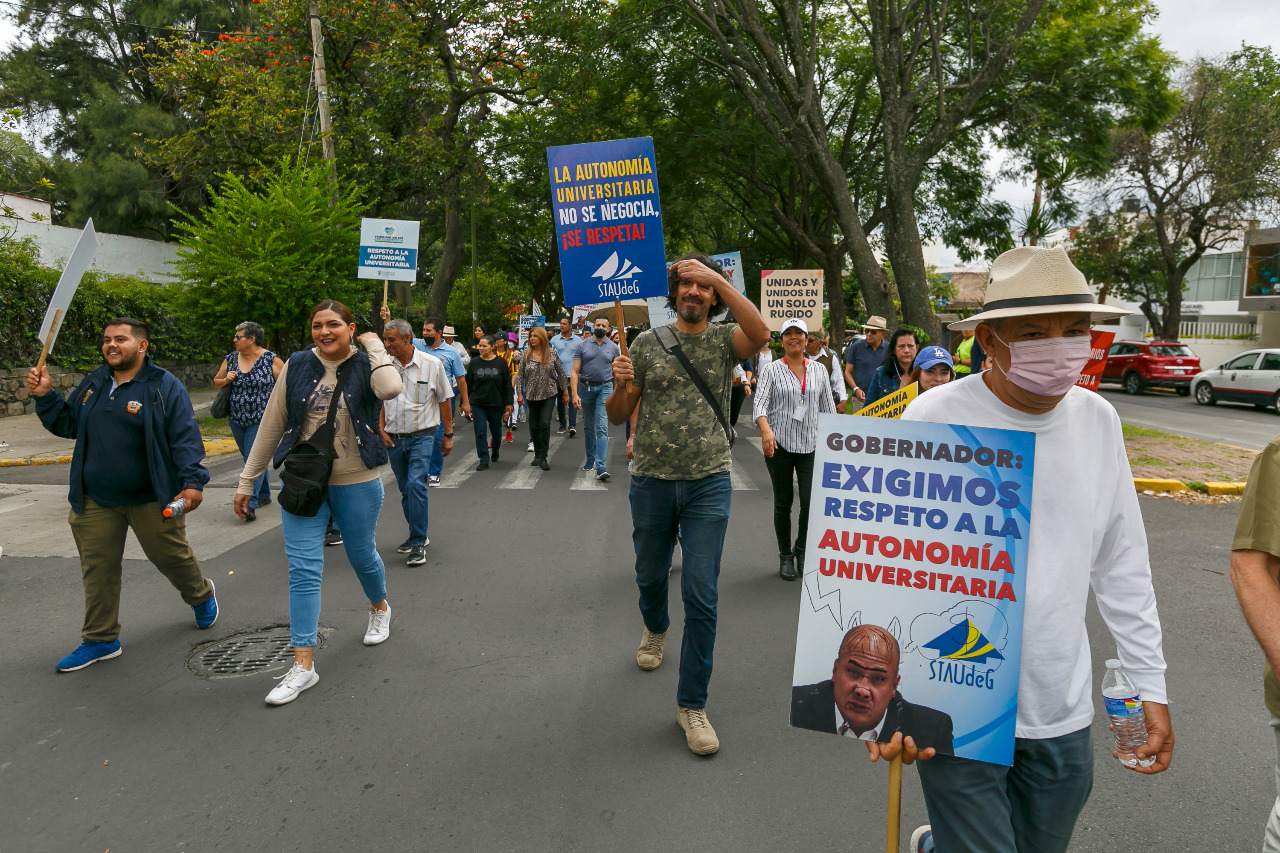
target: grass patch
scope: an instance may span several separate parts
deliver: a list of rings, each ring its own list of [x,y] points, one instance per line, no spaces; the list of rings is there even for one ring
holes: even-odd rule
[[[1131,464],[1154,465],[1161,465],[1165,464],[1163,460],[1151,457],[1141,456],[1131,460]]]
[[[1208,489],[1205,483],[1197,481],[1186,481],[1186,485],[1193,491],[1203,494],[1208,494]]]
[[[226,418],[221,419],[210,417],[197,417],[197,423],[201,433],[204,438],[228,438],[232,436],[228,421]]]
[[[1136,426],[1126,423],[1122,423],[1122,433],[1124,437],[1145,437],[1171,439],[1178,439],[1183,437],[1159,431]]]

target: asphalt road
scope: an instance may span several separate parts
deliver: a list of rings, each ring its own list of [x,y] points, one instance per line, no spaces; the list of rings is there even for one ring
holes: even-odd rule
[[[614,481],[602,490],[577,489],[580,437],[559,444],[548,471],[526,488],[497,488],[529,459],[519,444],[494,469],[431,492],[430,561],[410,570],[393,553],[407,530],[391,491],[377,538],[387,561],[393,637],[374,649],[362,646],[366,607],[341,549],[329,549],[322,625],[335,629],[315,658],[321,682],[288,707],[268,708],[269,673],[211,681],[184,665],[198,644],[288,620],[282,538],[270,512],[224,536],[226,548],[202,561],[217,585],[223,613],[213,630],[196,631],[190,611],[147,562],[128,560],[123,600],[123,656],[77,673],[56,675],[52,664],[78,642],[82,598],[75,558],[11,555],[0,558],[0,608],[6,625],[0,656],[0,846],[25,853],[178,850],[434,851],[881,850],[887,768],[869,764],[860,745],[786,726],[800,586],[777,579],[767,474],[751,440],[735,448],[739,476],[720,586],[720,629],[708,711],[723,741],[720,754],[704,759],[690,755],[675,721],[676,643],[661,669],[644,674],[633,663],[641,626],[636,609],[621,442],[613,442]],[[1244,851],[1257,848],[1274,789],[1272,736],[1261,696],[1261,656],[1240,617],[1224,572],[1236,505],[1188,505],[1143,498],[1163,622],[1177,746],[1172,770],[1148,779],[1118,767],[1101,717],[1094,726],[1097,763],[1093,795],[1078,825],[1072,850]],[[0,494],[66,481],[65,468],[0,470]],[[909,768],[904,782],[903,835],[926,819],[916,776]],[[1091,607],[1095,685],[1115,646]],[[217,524],[228,498],[220,494],[193,513],[191,526]],[[445,473],[473,465],[470,440],[462,429]],[[65,533],[65,508],[44,504],[49,539]],[[19,496],[0,500],[0,519],[37,512]],[[231,483],[238,463],[228,456],[211,463],[215,482]],[[671,612],[676,637],[683,618],[678,603]]]
[[[1116,408],[1125,423],[1198,439],[1229,444],[1250,449],[1261,450],[1280,433],[1280,417],[1274,409],[1259,409],[1249,404],[1221,403],[1211,406],[1199,406],[1190,396],[1184,397],[1162,390],[1149,390],[1139,395],[1128,395],[1115,385],[1103,385],[1101,392]]]

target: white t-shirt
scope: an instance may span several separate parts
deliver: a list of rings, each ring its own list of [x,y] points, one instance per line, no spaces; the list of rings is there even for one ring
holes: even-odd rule
[[[1161,628],[1157,611],[1143,522],[1123,441],[1120,420],[1113,407],[1098,394],[1075,386],[1049,414],[1031,416],[1003,404],[988,387],[980,373],[929,390],[908,406],[901,419],[1029,431],[1036,434],[1036,444],[1016,736],[1046,740],[1088,727],[1094,716],[1090,651],[1085,622],[1087,598],[1092,587],[1100,613],[1116,642],[1119,659],[1144,700],[1167,703]]]

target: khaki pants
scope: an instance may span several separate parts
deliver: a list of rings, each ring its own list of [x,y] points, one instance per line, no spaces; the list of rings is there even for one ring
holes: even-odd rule
[[[213,594],[213,587],[204,577],[185,536],[185,516],[167,520],[161,516],[162,507],[156,502],[136,505],[104,507],[85,497],[83,513],[69,512],[69,522],[80,556],[85,597],[85,616],[81,639],[86,642],[111,642],[120,635],[119,612],[122,577],[122,562],[128,528],[132,528],[146,556],[180,593],[184,602],[193,607],[207,601]]]

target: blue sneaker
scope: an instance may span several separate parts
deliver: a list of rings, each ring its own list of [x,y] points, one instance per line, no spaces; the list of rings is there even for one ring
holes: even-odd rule
[[[75,650],[57,663],[56,667],[59,672],[69,672],[82,669],[100,661],[106,660],[120,656],[122,652],[120,641],[117,639],[109,642],[84,642]]]
[[[197,628],[204,629],[211,627],[216,623],[219,613],[219,609],[216,597],[216,589],[211,579],[210,586],[213,593],[209,599],[202,603],[193,607]]]

